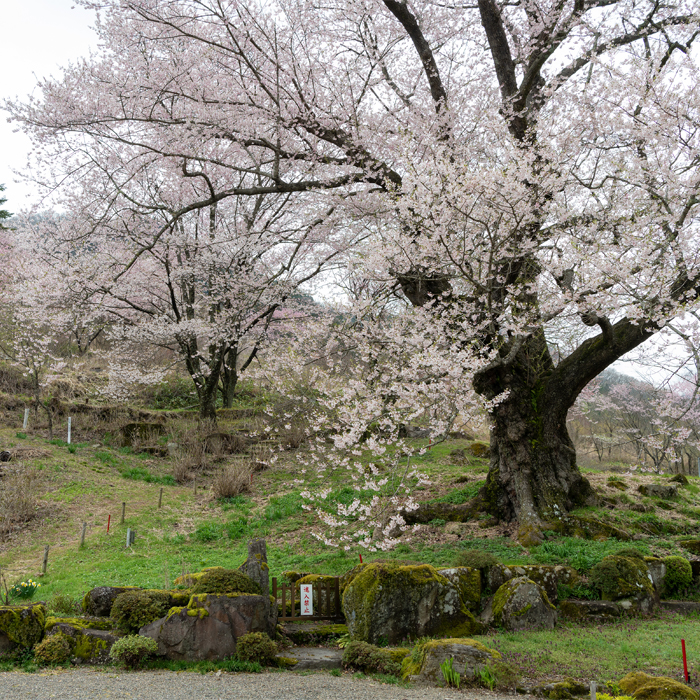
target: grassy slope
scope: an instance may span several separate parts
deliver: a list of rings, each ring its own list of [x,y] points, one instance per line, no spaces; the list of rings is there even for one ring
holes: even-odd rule
[[[210,477],[198,476],[199,492],[195,497],[191,486],[169,485],[172,461],[110,446],[110,436],[74,428],[74,445],[70,447],[37,434],[18,437],[20,415],[9,418],[0,430],[0,447],[28,450],[22,462],[39,470],[42,484],[41,517],[13,535],[0,552],[0,563],[9,584],[39,574],[44,545],[51,545],[48,571],[38,597],[49,600],[56,591],[78,598],[95,585],[131,584],[147,587],[169,587],[176,575],[214,565],[236,566],[246,557],[246,541],[252,536],[267,536],[271,574],[279,576],[286,568],[338,575],[358,562],[357,554],[328,549],[311,536],[315,516],[302,510],[298,491],[289,487],[295,475],[294,452],[287,452],[275,467],[255,475],[253,493],[224,504],[212,500],[209,489]],[[619,677],[625,669],[638,668],[678,675],[679,637],[684,635],[691,649],[700,649],[700,626],[697,621],[668,619],[647,622],[630,621],[601,628],[560,628],[553,633],[493,634],[486,640],[534,675],[565,676],[575,664],[586,677]],[[485,527],[484,521],[471,524],[462,536],[445,534],[444,523],[436,522],[392,552],[365,556],[365,560],[394,557],[442,565],[454,565],[463,549],[478,548],[493,552],[503,561],[513,563],[568,563],[585,570],[611,552],[631,545],[611,540],[598,542],[555,537],[528,552],[511,540],[507,527]],[[619,502],[586,512],[611,521],[643,537],[633,544],[647,554],[683,553],[675,541],[696,531],[700,509],[697,484],[683,490],[677,502],[653,513],[638,513],[625,508],[626,502],[651,502],[636,494],[636,484],[660,477],[623,476],[629,488],[623,492],[607,485],[609,474],[593,472],[588,475],[600,493]],[[461,440],[436,446],[419,461],[432,482],[418,497],[463,502],[476,492],[488,468],[485,460],[473,459],[466,465],[451,455],[453,449],[467,445]],[[333,475],[334,496],[342,500],[353,493]],[[136,544],[128,550],[124,547],[127,526],[137,530]],[[82,522],[89,523],[85,547],[78,549]],[[126,523],[119,524],[122,500],[127,503]],[[164,490],[162,509],[157,508],[160,487]],[[109,535],[106,531],[108,515],[112,515]]]

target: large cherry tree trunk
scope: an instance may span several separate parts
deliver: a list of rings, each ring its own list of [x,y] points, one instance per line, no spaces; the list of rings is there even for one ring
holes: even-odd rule
[[[556,522],[572,508],[596,502],[595,492],[577,468],[575,448],[566,428],[567,413],[586,384],[614,361],[650,336],[652,329],[623,320],[613,325],[605,322],[601,334],[585,341],[572,353],[555,366],[548,349],[542,329],[527,338],[509,361],[495,365],[476,377],[475,390],[489,400],[506,391],[508,395],[490,413],[491,430],[491,462],[486,484],[480,495],[486,510],[501,520],[518,522],[520,541],[534,543],[543,528]]]
[[[488,399],[507,391],[507,397],[498,404],[490,415],[491,439],[491,462],[486,485],[481,495],[489,512],[501,520],[519,522],[522,539],[534,539],[546,523],[556,520],[570,509],[595,502],[595,495],[589,483],[580,473],[576,463],[576,452],[566,426],[567,412],[580,390],[576,381],[566,386],[552,361],[542,332],[526,340],[513,361],[505,366],[495,368],[478,377],[474,388]]]

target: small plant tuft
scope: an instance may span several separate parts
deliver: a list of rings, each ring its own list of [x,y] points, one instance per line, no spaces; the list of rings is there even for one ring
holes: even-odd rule
[[[440,669],[446,684],[449,687],[454,687],[459,689],[460,685],[460,675],[453,667],[453,658],[449,657],[440,664]]]
[[[128,669],[138,669],[146,658],[156,654],[158,649],[156,641],[152,638],[138,635],[131,635],[119,639],[114,643],[110,651],[110,658],[120,663]]]
[[[343,666],[346,668],[352,668],[367,673],[375,673],[386,674],[396,676],[400,676],[400,664],[393,660],[388,651],[379,647],[365,642],[357,641],[351,641],[344,648],[342,659]]]
[[[273,640],[271,640],[267,634],[261,632],[244,634],[236,640],[236,656],[240,661],[257,662],[265,666],[276,665],[277,646]]]
[[[34,649],[34,657],[36,662],[40,665],[46,666],[66,663],[71,657],[72,650],[70,641],[66,635],[61,633],[58,633],[44,638]]]

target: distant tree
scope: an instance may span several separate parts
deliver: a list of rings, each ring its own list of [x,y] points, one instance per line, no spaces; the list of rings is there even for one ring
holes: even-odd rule
[[[13,215],[8,211],[0,208],[0,229],[7,228],[2,224],[2,220],[8,219]],[[0,207],[7,201],[5,197],[0,197]],[[3,192],[5,189],[5,185],[0,184],[0,192]]]

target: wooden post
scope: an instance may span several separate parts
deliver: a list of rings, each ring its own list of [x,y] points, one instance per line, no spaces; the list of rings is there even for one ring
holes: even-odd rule
[[[160,509],[162,507],[163,487],[161,487],[159,493],[158,505],[158,509]]]
[[[340,590],[339,589],[339,577],[335,577],[334,581],[335,613],[336,617],[340,618],[341,616]]]
[[[290,615],[292,616],[290,617],[295,617],[295,585],[293,582],[290,588],[291,611]]]
[[[23,426],[23,430],[26,430],[27,428],[30,411],[30,408],[25,408],[24,415]]]
[[[49,550],[49,545],[45,545],[42,566],[42,575],[45,575],[47,571],[48,558]]]
[[[196,477],[194,477],[193,484],[193,490],[195,497],[197,493],[197,481]]]
[[[124,524],[125,520],[125,515],[126,503],[124,502],[122,502],[122,508],[121,519],[120,524]]]
[[[87,523],[83,521],[83,524],[80,541],[80,547],[81,549],[84,545],[87,526]]]

